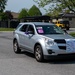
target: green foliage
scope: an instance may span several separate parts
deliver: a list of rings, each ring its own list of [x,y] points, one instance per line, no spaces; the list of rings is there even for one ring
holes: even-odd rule
[[[4,13],[0,13],[0,20],[6,20],[7,19],[7,15],[3,12]]]
[[[56,8],[55,9],[48,11],[50,12],[46,14],[49,16],[54,17],[58,17],[59,13],[60,10]]]
[[[0,12],[3,12],[5,8],[7,1],[8,0],[0,0]]]
[[[30,9],[28,13],[29,13],[30,16],[38,16],[42,15],[42,14],[39,9],[40,8],[37,8],[34,4]]]
[[[28,13],[27,10],[28,9],[23,8],[19,14],[19,17],[17,18],[21,19],[30,15]]]
[[[12,16],[10,11],[5,11],[7,12],[0,12],[0,20],[4,20],[11,19],[14,17]]]
[[[0,20],[3,20],[7,19],[7,15],[3,12],[5,8],[7,1],[8,0],[0,0]]]
[[[75,32],[71,32],[70,35],[74,37],[75,37]]]
[[[14,28],[0,28],[0,31],[14,31]]]
[[[13,19],[13,14],[12,16],[11,11],[6,11],[5,14],[7,15],[7,19]]]
[[[50,12],[55,12],[55,11],[58,11],[59,13],[64,12],[65,10],[68,10],[68,12],[71,11],[75,13],[75,0],[34,0],[36,3],[38,3],[39,6],[44,7],[47,5],[49,6],[49,9],[48,9]],[[55,14],[57,14],[56,12]],[[64,9],[66,9],[64,10]]]

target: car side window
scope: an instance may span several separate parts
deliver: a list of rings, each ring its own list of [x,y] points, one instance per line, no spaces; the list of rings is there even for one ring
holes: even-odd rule
[[[30,32],[28,31],[32,32],[33,35],[34,33],[34,29],[32,25],[29,25],[28,30],[26,31]]]
[[[26,32],[28,25],[23,25],[20,29],[20,31],[25,32]]]

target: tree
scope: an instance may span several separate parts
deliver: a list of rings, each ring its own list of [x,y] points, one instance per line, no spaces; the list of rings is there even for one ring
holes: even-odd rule
[[[30,15],[28,13],[27,10],[28,9],[23,8],[19,14],[19,17],[17,18],[21,19]]]
[[[40,8],[37,8],[34,4],[30,9],[28,13],[29,13],[30,16],[38,16],[42,15],[42,14],[39,9]]]
[[[7,19],[7,15],[3,12],[4,13],[0,13],[0,20],[6,20]]]
[[[7,1],[8,0],[0,0],[0,12],[3,12],[5,8]]]
[[[60,12],[63,12],[65,10],[63,9],[68,10],[69,10],[75,13],[75,0],[33,0],[39,4],[39,6],[44,7],[47,5],[49,5],[49,9],[47,10],[52,11],[58,10],[56,11]],[[56,14],[56,13],[55,12],[55,14]]]
[[[4,12],[0,12],[0,20],[6,20],[11,19],[9,20],[13,19],[13,17],[10,11],[6,11]]]
[[[7,15],[7,19],[11,19],[9,20],[13,19],[13,14],[12,16],[11,11],[6,11],[5,14]]]

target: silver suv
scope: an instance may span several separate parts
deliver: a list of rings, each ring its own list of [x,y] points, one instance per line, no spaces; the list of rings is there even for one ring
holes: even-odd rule
[[[51,23],[35,22],[27,22],[25,23],[21,23],[19,24],[14,32],[13,46],[15,54],[16,53],[20,53],[22,49],[32,53],[35,55],[36,60],[40,62],[44,60],[42,59],[46,59],[51,57],[52,56],[66,55],[70,54],[74,54],[75,52],[75,39],[71,36],[66,33],[58,27],[55,25]]]

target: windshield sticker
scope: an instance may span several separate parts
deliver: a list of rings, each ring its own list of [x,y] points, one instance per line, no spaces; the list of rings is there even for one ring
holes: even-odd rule
[[[38,33],[44,33],[44,31],[42,29],[38,29]]]

